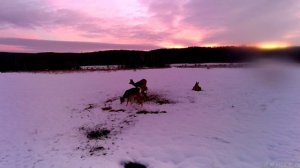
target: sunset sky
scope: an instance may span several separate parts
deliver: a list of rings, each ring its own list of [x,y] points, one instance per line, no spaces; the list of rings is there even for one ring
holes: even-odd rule
[[[0,11],[0,51],[33,52],[51,51],[58,52],[80,52],[113,49],[132,49],[147,50],[164,47],[171,48],[177,47],[200,46],[240,45],[257,46],[264,48],[283,47],[294,45],[300,45],[300,0],[294,0],[83,0],[1,0]]]

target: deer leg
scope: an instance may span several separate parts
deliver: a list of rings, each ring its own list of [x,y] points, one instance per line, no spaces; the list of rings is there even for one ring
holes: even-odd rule
[[[143,102],[139,103],[141,104],[141,107],[143,107]]]
[[[142,93],[145,98],[147,98],[147,92],[145,91]]]

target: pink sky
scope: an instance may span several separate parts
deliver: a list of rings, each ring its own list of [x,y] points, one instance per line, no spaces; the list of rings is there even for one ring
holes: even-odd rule
[[[137,49],[148,50],[163,47],[213,46],[224,45],[256,45],[279,46],[300,45],[300,1],[294,0],[231,0],[227,1],[219,0],[113,0],[106,1],[102,0],[88,0],[82,1],[74,0],[2,0],[0,8],[0,51],[37,52],[46,51],[67,52],[79,52],[112,49]],[[71,47],[76,41],[76,48]]]

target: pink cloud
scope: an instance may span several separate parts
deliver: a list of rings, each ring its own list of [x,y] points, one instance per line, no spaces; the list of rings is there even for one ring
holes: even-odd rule
[[[0,44],[0,51],[5,52],[33,52],[33,51],[26,48],[26,47],[14,45],[8,45]]]
[[[90,42],[110,44],[120,44],[137,45],[141,44],[151,46],[165,47],[182,46],[182,47],[215,44],[233,44],[237,45],[244,44],[252,44],[267,41],[275,41],[290,40],[289,43],[295,45],[300,45],[297,31],[300,27],[299,17],[300,3],[292,0],[282,1],[278,0],[270,1],[248,0],[242,1],[238,0],[234,0],[227,2],[216,0],[163,0],[159,1],[155,0],[109,0],[111,1],[97,0],[76,1],[70,0],[46,0],[42,1],[36,0],[2,0],[0,8],[0,38],[8,38],[33,39],[40,40]],[[54,52],[56,48],[52,48]]]

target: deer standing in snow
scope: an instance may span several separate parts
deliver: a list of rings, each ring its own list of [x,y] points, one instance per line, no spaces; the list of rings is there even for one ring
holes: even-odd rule
[[[146,93],[148,89],[147,86],[147,80],[145,79],[143,79],[137,82],[134,82],[131,78],[129,84],[130,84],[136,87],[137,88],[141,88],[141,93],[144,94],[142,95],[146,97],[147,96]]]
[[[133,88],[126,90],[122,97],[120,97],[120,99],[121,105],[125,100],[126,98],[127,100],[127,102],[126,107],[130,101],[132,105],[133,101],[135,101],[143,106],[143,98],[141,90],[142,89],[138,87],[134,87],[136,88]]]
[[[195,85],[194,85],[192,90],[197,91],[202,91],[202,89],[199,85],[199,82],[196,82]]]

